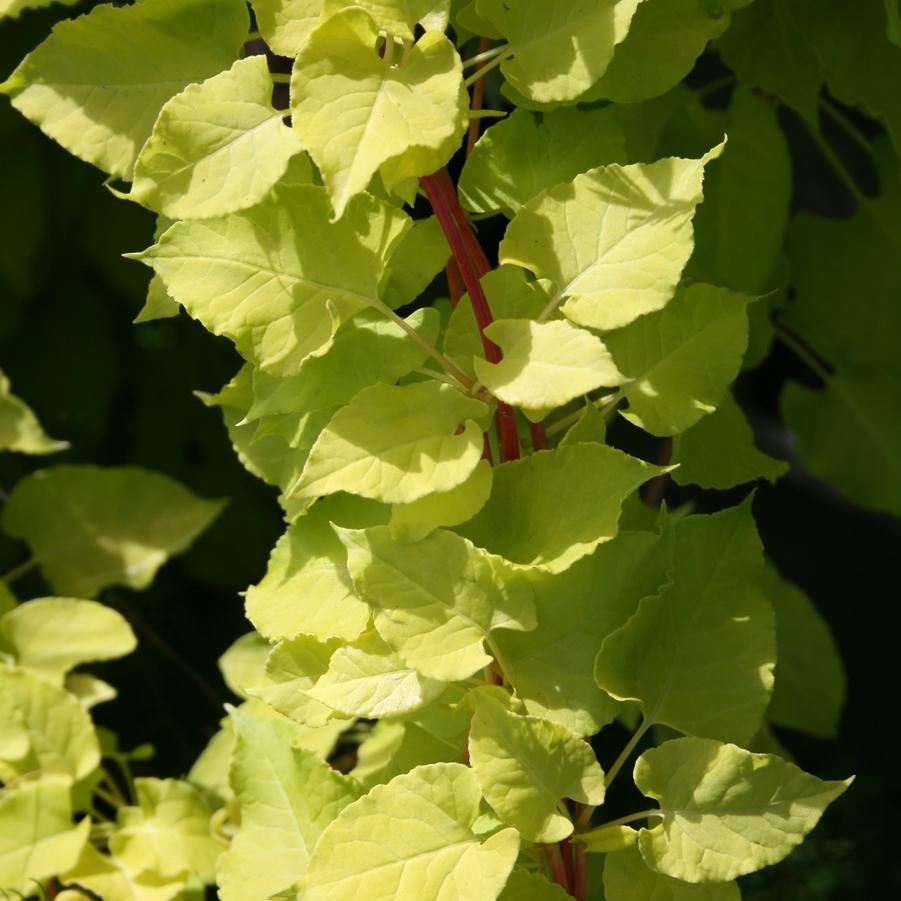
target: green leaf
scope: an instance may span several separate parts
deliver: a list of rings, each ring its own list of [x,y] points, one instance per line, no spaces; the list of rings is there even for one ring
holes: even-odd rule
[[[117,862],[128,871],[139,872],[150,871],[164,878],[171,878],[185,872],[192,872],[209,881],[213,878],[216,861],[223,848],[210,834],[210,819],[212,811],[198,790],[186,782],[170,779],[138,778],[134,780],[137,805],[118,808],[116,829],[109,841],[110,851]]]
[[[203,80],[231,66],[250,27],[245,4],[236,0],[156,0],[125,7],[101,4],[82,17],[57,23],[49,37],[25,59],[0,87],[0,92],[10,95],[13,106],[74,155],[118,177],[130,178],[134,163],[166,101],[189,84]]]
[[[606,443],[606,431],[607,425],[605,416],[601,414],[596,405],[589,400],[585,404],[579,418],[566,432],[560,441],[559,446],[564,446],[583,442]]]
[[[580,833],[573,840],[585,845],[587,853],[598,853],[609,855],[625,850],[636,844],[638,836],[638,831],[629,826],[619,825],[605,825],[589,831]]]
[[[559,575],[537,574],[530,576],[538,618],[536,629],[524,633],[503,632],[494,636],[505,674],[530,714],[557,722],[584,736],[593,735],[612,720],[620,706],[599,690],[594,678],[594,661],[603,639],[626,623],[643,597],[656,593],[666,580],[670,551],[667,543],[651,532],[623,532]]]
[[[552,282],[554,290],[548,310],[562,304],[563,313],[576,324],[604,330],[620,327],[646,313],[661,309],[672,296],[681,273],[692,252],[692,216],[701,199],[704,166],[721,153],[722,144],[698,160],[669,158],[647,165],[611,165],[594,169],[538,195],[522,207],[510,224],[500,247],[500,262],[517,264]]]
[[[348,806],[322,834],[300,888],[302,896],[310,901],[350,901],[361,898],[405,901],[439,901],[447,896],[449,886],[455,901],[493,901],[498,897],[518,855],[519,837],[514,829],[505,829],[481,842],[471,828],[479,813],[480,793],[473,770],[460,764],[440,763],[418,768],[373,789],[360,800]],[[352,855],[343,852],[351,846],[356,850]]]
[[[704,416],[692,427],[674,438],[672,462],[680,465],[673,471],[672,478],[679,485],[697,484],[701,487],[724,490],[740,484],[763,478],[775,483],[788,469],[788,465],[761,452],[755,447],[753,432],[742,411],[728,390],[721,403],[714,412]]]
[[[652,869],[644,862],[637,847],[633,845],[628,849],[606,856],[604,868],[604,891],[606,901],[695,901],[740,901],[741,893],[736,883],[707,883],[696,885],[666,876]]]
[[[407,216],[386,203],[367,196],[356,199],[340,222],[329,223],[330,204],[324,188],[310,185],[287,185],[274,189],[265,200],[248,210],[218,219],[176,223],[151,248],[135,256],[160,274],[170,294],[210,331],[230,337],[243,357],[276,376],[295,374],[308,357],[323,355],[332,345],[336,329],[354,313],[379,302],[379,284],[384,262],[410,222]]]
[[[75,884],[88,890],[106,901],[169,901],[176,897],[185,884],[187,874],[180,874],[174,877],[167,878],[151,871],[137,873],[126,869],[112,858],[96,850],[92,844],[87,843],[75,865],[61,876],[65,884]],[[56,896],[63,901],[68,901],[67,895],[71,890],[67,889]],[[71,901],[84,901],[84,894],[78,893]]]
[[[2,522],[5,532],[27,541],[47,580],[57,594],[75,597],[92,597],[108,586],[123,585],[139,590],[148,587],[157,571],[170,556],[183,552],[222,510],[223,502],[202,500],[164,475],[135,467],[103,468],[85,465],[67,465],[42,470],[18,481],[4,508]]]
[[[501,0],[477,0],[476,7],[478,14],[488,20],[508,41],[512,57],[500,65],[503,74],[514,87],[528,98],[541,102],[567,101],[577,98],[602,76],[613,58],[615,46],[624,40],[640,0],[557,0],[550,6],[540,0],[522,0],[514,6]]]
[[[305,635],[301,635],[293,639],[281,641],[271,650],[265,669],[266,680],[254,689],[254,695],[279,712],[305,727],[317,729],[325,725],[335,718],[333,709],[310,696],[308,692],[328,670],[331,658],[337,649],[343,646],[343,642],[336,639],[323,642]]]
[[[389,524],[392,537],[399,541],[413,542],[423,539],[438,527],[452,527],[464,523],[473,517],[485,504],[489,498],[493,481],[493,469],[488,460],[481,459],[467,480],[450,491],[430,494],[408,504],[394,504]]]
[[[534,454],[523,459],[495,467],[492,494],[484,508],[458,531],[477,545],[520,566],[560,572],[617,534],[622,501],[641,484],[664,470],[606,446],[583,443]],[[589,507],[583,503],[585,496],[596,499]]]
[[[390,259],[383,277],[384,303],[394,310],[415,301],[426,289],[438,273],[444,268],[450,257],[451,251],[437,217],[431,216],[425,219],[416,220],[408,232],[402,237]],[[429,312],[428,308],[419,312]]]
[[[403,661],[431,679],[449,681],[464,680],[489,664],[492,658],[485,651],[485,643],[491,648],[493,629],[529,630],[535,622],[530,589],[523,579],[501,567],[503,562],[479,551],[463,538],[440,529],[414,545],[393,541],[388,526],[362,530],[336,529],[348,552],[347,564],[357,590],[375,608],[374,625],[384,640],[393,647]]]
[[[745,86],[776,95],[799,113],[810,123],[818,123],[818,99],[823,80],[822,65],[812,43],[810,31],[798,17],[798,4],[781,0],[757,0],[747,8],[735,14],[730,29],[717,41],[717,48],[724,60]]]
[[[485,328],[484,333],[502,349],[503,359],[495,364],[479,359],[474,360],[475,372],[480,382],[499,399],[513,406],[521,407],[530,420],[539,421],[552,410],[601,387],[613,387],[625,381],[603,343],[594,335],[565,321],[539,322],[526,319],[497,319]]]
[[[293,59],[305,44],[319,23],[323,0],[250,0],[258,27],[269,48],[276,54]]]
[[[482,430],[476,420],[486,417],[487,406],[444,383],[430,381],[401,386],[377,384],[361,390],[349,404],[337,412],[314,444],[302,475],[289,494],[297,499],[312,498],[343,491],[389,503],[409,503],[431,493],[448,491],[467,480],[477,465],[483,450]]]
[[[426,30],[444,31],[448,23],[449,16],[450,0],[355,0],[354,5],[367,11],[380,30],[386,33],[409,41],[413,40],[416,25],[421,23]],[[348,4],[342,0],[323,0],[323,19],[345,9]]]
[[[0,19],[18,17],[22,11],[41,8],[58,3],[65,5],[74,5],[80,0],[0,0]]]
[[[129,623],[117,612],[97,602],[64,598],[38,598],[19,605],[0,617],[0,649],[11,654],[19,666],[38,673],[50,681],[62,686],[64,675],[81,663],[114,659],[131,653],[138,644]]]
[[[100,764],[100,751],[91,719],[73,695],[38,676],[26,671],[0,667],[0,696],[7,695],[5,708],[0,707],[0,714],[12,723],[0,722],[0,735],[10,728],[14,733],[24,730],[27,734],[29,748],[25,754],[0,761],[0,778],[7,782],[15,777],[36,772],[64,774],[72,781],[77,781],[92,772]]]
[[[265,665],[271,649],[269,642],[256,632],[248,632],[236,639],[218,659],[217,664],[224,681],[231,691],[240,698],[245,699],[250,696],[252,690],[265,681]]]
[[[639,102],[663,94],[679,83],[691,70],[709,41],[719,37],[730,25],[730,17],[718,4],[715,12],[696,0],[643,0],[638,6],[625,38],[616,48],[612,60],[601,78],[590,91],[591,100],[605,98],[622,104]]]
[[[764,570],[763,589],[774,608],[778,653],[773,694],[766,717],[775,724],[825,737],[832,737],[836,735],[846,695],[845,674],[839,652],[828,625],[805,594],[796,586],[782,578],[771,565]]]
[[[306,360],[297,374],[279,379],[255,368],[252,377],[252,403],[243,421],[249,423],[267,416],[330,409],[346,404],[362,389],[377,382],[393,383],[423,362],[428,355],[400,326],[374,311],[365,311],[355,316],[338,330],[331,347],[322,357],[311,357]],[[429,344],[434,344],[438,337],[439,319],[437,311],[427,308],[414,312],[404,321]]]
[[[9,380],[0,369],[0,451],[8,450],[24,453],[41,455],[66,450],[70,444],[65,441],[58,441],[49,437],[42,428],[34,412],[19,398],[12,394]]]
[[[336,650],[330,659],[327,671],[307,693],[312,698],[345,715],[374,718],[394,716],[417,710],[431,703],[442,693],[445,687],[443,683],[424,677],[404,664],[387,643],[375,632],[370,631],[363,634],[352,643]]]
[[[324,641],[334,637],[351,641],[363,631],[369,618],[369,608],[356,594],[345,565],[346,552],[329,524],[333,522],[345,527],[360,528],[383,523],[388,515],[384,508],[364,499],[338,494],[319,500],[305,515],[292,524],[273,549],[265,577],[257,584],[249,588],[246,595],[246,614],[262,635],[271,640],[294,637],[302,633]]]
[[[45,880],[70,868],[77,860],[87,840],[90,829],[90,819],[86,817],[77,827],[73,826],[70,796],[70,781],[62,776],[47,775],[37,780],[31,780],[0,790],[0,884],[7,891],[33,897],[36,881]]]
[[[241,812],[241,827],[230,848],[219,860],[218,884],[223,901],[244,901],[267,898],[293,885],[305,872],[312,852],[324,829],[360,793],[353,780],[341,775],[313,753],[293,746],[298,727],[277,716],[267,718],[232,710],[231,715],[237,737],[231,772],[231,781]]]
[[[738,375],[748,340],[747,305],[753,298],[725,289],[697,283],[681,290],[663,310],[643,317],[630,325],[604,337],[617,366],[631,381],[622,390],[630,405],[622,416],[650,433],[659,436],[674,435],[691,427],[706,414],[713,412],[722,400],[728,386]]]
[[[567,901],[571,896],[562,888],[539,873],[531,873],[522,869],[514,869],[507,881],[504,889],[498,897],[498,901]]]
[[[465,164],[458,183],[461,203],[475,213],[501,211],[510,217],[540,192],[601,164],[626,162],[625,138],[613,108],[587,110],[566,108],[549,112],[539,117],[525,109],[516,109],[509,117],[486,130],[479,140]]]
[[[227,71],[196,85],[191,85],[167,102],[160,112],[151,135],[135,163],[134,182],[128,198],[174,219],[203,219],[242,210],[259,202],[286,171],[289,159],[301,149],[295,133],[283,123],[284,112],[272,108],[272,81],[265,56],[259,55],[239,60]]]
[[[729,142],[720,159],[711,165],[705,177],[705,199],[695,218],[696,253],[693,261],[709,280],[749,294],[760,294],[769,288],[780,261],[793,191],[791,161],[786,139],[780,128],[775,107],[744,88],[740,88],[733,96],[728,127]]]
[[[783,417],[795,436],[797,454],[804,466],[856,503],[874,510],[901,516],[901,422],[896,414],[901,405],[901,378],[865,369],[849,367],[830,377],[822,391],[812,390],[795,382],[788,382],[781,399]],[[854,436],[853,442],[847,439],[848,434]]]
[[[338,218],[342,216],[350,199],[363,191],[379,169],[389,191],[405,178],[429,174],[444,165],[455,151],[468,121],[468,100],[462,77],[462,64],[452,44],[441,32],[428,32],[406,52],[398,65],[393,62],[393,42],[382,60],[377,53],[378,27],[363,9],[350,8],[327,19],[313,33],[295,61],[291,85],[293,126],[320,170]],[[401,170],[382,168],[393,161],[400,164]]]
[[[524,272],[515,266],[501,266],[484,275],[480,281],[493,316],[498,319],[519,319],[536,318],[547,303],[547,298],[544,288],[547,283],[527,280]],[[473,363],[475,357],[484,355],[484,348],[471,303],[466,293],[453,310],[444,335],[444,350],[446,355],[467,374],[475,378]]]
[[[118,695],[117,690],[106,682],[87,673],[76,672],[66,675],[64,685],[67,691],[74,695],[85,710],[90,710],[95,706],[115,699]]]
[[[772,691],[776,649],[772,611],[760,588],[763,550],[747,503],[710,516],[690,516],[676,523],[672,582],[655,595],[643,598],[631,620],[604,640],[596,661],[595,674],[599,687],[618,699],[639,701],[647,723],[664,724],[693,735],[745,742],[758,730]]]
[[[644,752],[635,764],[635,784],[643,794],[660,802],[662,822],[650,829],[641,829],[638,846],[647,864],[663,874],[689,882],[724,882],[781,861],[792,851],[815,826],[828,804],[844,792],[852,780],[825,782],[772,755],[752,753],[732,745],[704,739],[681,738]]]
[[[473,694],[475,707],[469,742],[471,763],[486,799],[502,820],[513,826],[529,841],[552,843],[568,837],[573,831],[572,820],[559,809],[562,798],[567,797],[583,804],[600,805],[604,798],[604,775],[591,748],[579,734],[557,723],[530,716],[521,716],[508,710],[493,696],[483,692]]]
[[[215,732],[193,764],[186,777],[187,781],[209,793],[217,803],[232,800],[233,796],[229,783],[229,767],[235,744],[235,737],[229,717],[221,721],[221,728]]]

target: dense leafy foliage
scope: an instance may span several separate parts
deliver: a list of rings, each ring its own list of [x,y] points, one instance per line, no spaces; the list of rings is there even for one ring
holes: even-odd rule
[[[0,584],[0,888],[28,897],[50,884],[60,899],[194,899],[213,884],[224,901],[380,899],[709,899],[735,901],[739,878],[786,858],[852,780],[822,780],[783,758],[769,724],[823,737],[834,734],[844,698],[844,675],[829,629],[808,599],[766,560],[748,498],[712,513],[658,505],[665,484],[722,490],[784,475],[786,465],[761,451],[731,386],[779,341],[800,357],[813,379],[788,385],[782,405],[804,463],[849,500],[901,516],[898,318],[898,97],[889,74],[901,71],[898,8],[817,0],[471,0],[141,0],[62,20],[0,86],[15,108],[71,153],[108,173],[114,193],[157,214],[153,244],[128,256],[153,270],[141,322],[186,314],[234,345],[243,365],[205,404],[219,408],[240,463],[277,492],[285,524],[264,576],[245,592],[252,627],[220,657],[224,679],[240,700],[184,779],[132,778],[129,753],[91,715],[116,689],[80,667],[130,654],[137,641],[127,620],[95,598],[113,585],[143,591],[169,556],[183,552],[222,510],[166,476],[137,467],[49,466],[21,478],[4,503],[1,527],[31,553]],[[857,209],[845,222],[792,211],[792,165],[779,111],[787,108],[848,184]],[[869,147],[842,108],[867,114],[881,191],[865,197],[819,131],[821,110]],[[64,451],[0,372],[0,449],[28,455]],[[732,73],[726,81],[686,78],[709,46]],[[52,595],[19,601],[10,585],[35,567]],[[638,810],[611,807],[609,786],[630,771]],[[49,3],[0,1],[3,18]],[[859,316],[859,285],[868,284],[868,316]],[[859,423],[854,445],[836,423]]]

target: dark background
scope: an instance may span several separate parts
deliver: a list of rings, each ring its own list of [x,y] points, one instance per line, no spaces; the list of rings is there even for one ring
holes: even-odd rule
[[[217,410],[206,409],[191,391],[216,391],[241,365],[229,342],[211,336],[186,316],[135,326],[130,323],[142,305],[150,270],[120,257],[151,244],[154,222],[151,214],[106,192],[101,172],[72,158],[0,100],[0,366],[52,436],[69,440],[73,449],[48,459],[0,456],[0,491],[8,492],[22,474],[59,462],[142,465],[171,475],[202,496],[229,498],[225,512],[187,554],[168,563],[147,592],[108,591],[102,597],[133,623],[141,644],[133,656],[93,670],[119,688],[119,698],[94,710],[97,722],[121,734],[125,748],[149,741],[156,747],[156,758],[138,768],[156,775],[183,775],[216,727],[230,696],[216,668],[216,658],[248,627],[239,593],[263,575],[269,551],[283,528],[274,492],[243,471],[233,453]],[[831,624],[847,668],[850,692],[838,740],[822,741],[783,731],[777,735],[802,767],[826,779],[858,774],[853,786],[829,811],[816,831],[787,862],[742,881],[746,901],[901,898],[901,865],[894,821],[901,798],[897,748],[890,739],[898,651],[895,625],[901,522],[858,510],[805,474],[793,460],[792,471],[775,486],[759,487],[754,509],[766,548],[782,573],[805,589]],[[765,450],[790,459],[791,439],[778,422],[778,394],[786,377],[811,381],[803,367],[778,344],[764,366],[741,377],[738,392]],[[796,206],[831,215],[849,215],[854,204],[788,114],[783,122],[795,155]],[[0,24],[0,80],[47,34],[53,20],[72,11],[53,9]],[[715,509],[735,502],[747,490],[697,496],[700,509]],[[24,559],[21,546],[0,538],[0,572]],[[36,574],[15,585],[24,598],[46,591]],[[866,189],[873,177],[848,151],[848,161]],[[716,59],[705,59],[694,78],[717,78]]]

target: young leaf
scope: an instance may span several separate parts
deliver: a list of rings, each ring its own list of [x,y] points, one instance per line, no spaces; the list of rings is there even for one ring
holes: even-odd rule
[[[200,792],[188,783],[172,779],[138,778],[135,782],[137,806],[119,807],[116,829],[109,841],[110,850],[116,862],[129,872],[151,871],[165,878],[173,878],[185,872],[194,873],[211,882],[215,871],[215,863],[223,848],[210,834],[210,819],[212,812]]]
[[[350,403],[335,414],[314,445],[301,477],[288,493],[295,498],[312,498],[343,491],[389,503],[409,503],[431,493],[448,491],[467,480],[477,465],[483,450],[482,429],[476,421],[487,415],[486,405],[444,383],[430,381],[402,386],[376,384],[360,391]]]
[[[428,174],[443,166],[456,149],[467,123],[468,99],[463,85],[461,61],[450,41],[439,32],[428,32],[406,52],[400,64],[393,64],[394,41],[386,45],[384,60],[377,55],[378,26],[363,9],[349,8],[327,19],[316,29],[296,59],[291,84],[293,126],[321,172],[339,219],[351,198],[364,191],[377,170],[411,150],[415,153],[415,171],[381,172],[389,191],[405,178]]]
[[[408,41],[413,41],[416,25],[421,23],[426,30],[435,30],[443,32],[448,24],[450,0],[356,0],[354,5],[360,7],[368,12],[380,30]],[[347,4],[342,0],[323,0],[323,19],[345,9]]]
[[[187,873],[167,878],[151,871],[139,872],[129,871],[112,858],[100,852],[91,844],[87,842],[74,866],[61,874],[61,881],[68,885],[74,884],[90,891],[105,901],[168,901],[177,896],[187,881]],[[61,901],[69,901],[65,896],[72,890],[67,889],[56,896]],[[85,896],[79,892],[71,901],[85,901]]]
[[[771,565],[764,569],[763,590],[774,607],[778,653],[773,694],[767,713],[767,719],[778,725],[801,730],[821,737],[835,737],[846,695],[844,670],[836,644],[827,624],[807,597],[798,587],[783,579]]]
[[[478,15],[488,20],[507,39],[512,57],[501,64],[502,73],[514,87],[528,98],[544,103],[573,100],[590,88],[604,73],[613,57],[614,47],[624,39],[640,0],[557,0],[550,6],[540,0],[523,0],[514,6],[501,0],[477,0],[476,7]]]
[[[630,403],[622,416],[655,436],[673,435],[686,430],[717,407],[730,384],[738,374],[748,339],[747,305],[753,298],[724,289],[696,283],[680,290],[666,307],[606,336],[605,340],[616,365],[631,380],[621,391]]]
[[[323,0],[250,0],[258,27],[269,48],[276,54],[293,59],[305,44],[319,23]]]
[[[260,201],[285,172],[290,158],[301,150],[296,134],[283,123],[284,112],[272,107],[272,81],[265,56],[259,55],[236,61],[230,69],[197,85],[190,85],[166,103],[154,125],[153,132],[137,158],[130,198],[173,219],[203,219],[231,213],[251,206]]]
[[[760,589],[762,550],[748,503],[710,516],[691,516],[676,523],[672,582],[655,595],[643,598],[631,620],[604,640],[596,660],[595,675],[599,686],[617,699],[639,701],[647,723],[664,724],[693,735],[745,742],[757,731],[772,690],[776,651],[772,611]]]
[[[33,411],[20,399],[11,393],[9,380],[0,369],[0,451],[13,451],[24,453],[41,455],[66,450],[69,446],[68,442],[54,440],[45,433]]]
[[[0,650],[11,654],[18,666],[35,672],[60,686],[69,670],[82,663],[114,659],[131,653],[137,645],[135,636],[127,621],[116,611],[97,602],[64,598],[38,598],[19,605],[0,617]]]
[[[147,587],[168,557],[184,551],[221,511],[223,502],[202,500],[166,476],[136,467],[102,468],[85,465],[69,465],[44,469],[19,481],[5,505],[2,522],[5,532],[28,542],[47,579],[57,594],[74,597],[92,597],[110,585],[124,585],[140,590]]]
[[[619,825],[604,825],[589,831],[579,833],[573,840],[585,845],[587,853],[598,853],[609,855],[628,849],[636,844],[638,836],[638,831],[629,826]]]
[[[590,746],[576,733],[557,723],[530,716],[521,716],[508,710],[495,697],[477,691],[473,696],[475,707],[469,743],[471,763],[486,799],[502,820],[513,826],[529,841],[552,843],[568,837],[573,831],[572,821],[559,810],[561,799],[567,797],[584,804],[600,805],[604,798],[604,775]]]
[[[475,544],[522,567],[535,567],[551,572],[562,572],[601,543],[616,537],[621,504],[638,486],[664,470],[604,445],[577,444],[534,454],[524,459],[503,464],[495,468],[492,494],[487,503],[475,517],[456,530]],[[585,497],[597,499],[589,507],[582,503]]]
[[[436,215],[424,219],[416,220],[411,228],[402,237],[390,259],[383,276],[383,298],[386,305],[395,310],[416,300],[445,266],[452,254]],[[418,313],[436,312],[428,307]],[[434,344],[434,339],[428,339]]]
[[[605,416],[599,411],[596,405],[589,400],[585,404],[579,419],[568,429],[560,441],[558,446],[564,446],[583,442],[606,443],[606,435],[607,425]]]
[[[548,112],[539,118],[527,110],[517,109],[506,119],[486,130],[465,163],[458,185],[461,203],[474,213],[501,211],[510,217],[540,192],[601,164],[626,163],[625,136],[612,107],[589,110],[566,108]]]
[[[497,319],[484,329],[484,333],[502,349],[503,359],[494,365],[478,358],[474,361],[475,372],[480,382],[499,399],[513,406],[520,406],[529,419],[539,422],[549,411],[598,388],[616,386],[624,381],[605,346],[596,336],[565,321],[537,322],[526,319]]]
[[[724,882],[693,884],[669,877],[650,868],[642,858],[638,848],[634,845],[625,850],[606,856],[603,874],[605,901],[682,901],[741,901],[741,894],[736,882]]]
[[[782,416],[796,437],[799,460],[814,474],[826,480],[841,493],[861,505],[877,511],[901,515],[901,422],[895,413],[901,406],[901,378],[861,368],[848,367],[829,379],[825,387],[817,392],[795,382],[788,382],[781,399]],[[844,422],[846,427],[841,434],[835,430],[835,422]],[[856,439],[851,442],[842,437],[853,430]]]
[[[692,427],[674,438],[672,462],[680,465],[672,474],[673,480],[680,485],[696,484],[702,487],[722,490],[761,478],[774,482],[787,472],[788,465],[759,451],[754,444],[754,436],[742,410],[728,391],[714,412],[704,416]]]
[[[369,607],[357,597],[345,565],[345,550],[329,524],[334,522],[346,527],[361,528],[384,523],[387,517],[387,509],[360,498],[339,494],[318,501],[306,514],[291,525],[273,549],[265,577],[256,585],[249,588],[246,595],[246,614],[263,636],[271,640],[294,637],[302,633],[324,641],[333,638],[352,640],[362,632],[369,618]]]
[[[5,787],[0,793],[0,886],[13,893],[25,893],[22,897],[33,896],[36,881],[42,881],[74,866],[87,840],[90,829],[90,819],[86,817],[78,826],[73,826],[69,779],[60,775],[46,775],[39,779],[26,781],[18,785]]]
[[[223,679],[230,690],[243,700],[249,698],[253,689],[265,682],[265,665],[271,649],[270,643],[256,632],[248,632],[236,639],[218,659],[217,664]]]
[[[519,836],[514,829],[505,829],[481,842],[472,827],[479,813],[480,793],[473,770],[460,764],[440,763],[418,768],[372,789],[366,796],[345,808],[323,832],[300,886],[302,896],[310,901],[350,901],[361,898],[403,901],[439,901],[450,894],[457,901],[495,901],[503,887],[519,852]],[[356,850],[352,855],[343,852],[351,846]]]
[[[379,633],[407,664],[432,679],[450,681],[466,679],[490,663],[492,658],[485,651],[485,644],[491,645],[492,629],[529,630],[535,623],[531,594],[525,580],[501,569],[501,562],[486,555],[452,532],[438,530],[414,545],[393,541],[389,528],[383,526],[359,531],[336,529],[348,552],[347,564],[357,590],[375,609],[374,625]]]
[[[357,199],[340,222],[329,223],[330,204],[323,188],[310,185],[287,185],[274,189],[265,200],[248,210],[213,220],[176,223],[151,248],[135,256],[161,275],[170,294],[210,331],[230,337],[243,357],[276,376],[296,373],[307,358],[324,354],[332,345],[336,328],[353,314],[378,301],[381,271],[397,240],[410,225],[409,217],[387,204],[369,196]]]
[[[539,873],[532,873],[523,869],[514,869],[497,901],[567,901],[571,896],[559,885],[550,881]]]
[[[203,80],[231,66],[250,27],[245,4],[239,0],[156,0],[125,7],[101,4],[79,18],[58,23],[48,38],[24,60],[0,88],[11,97],[13,106],[74,155],[118,177],[129,179],[136,159],[164,103],[189,84]]]
[[[379,718],[404,714],[424,707],[436,699],[445,689],[444,683],[426,678],[404,664],[377,633],[371,631],[363,634],[351,644],[337,649],[330,659],[327,671],[306,694],[344,715],[362,717]]]
[[[586,737],[594,734],[613,719],[619,706],[599,690],[594,678],[594,660],[603,639],[627,622],[643,597],[657,593],[666,580],[670,553],[669,542],[650,532],[623,532],[560,574],[530,574],[538,621],[535,630],[520,633],[500,632],[494,637],[505,674],[530,714],[557,722]]]
[[[652,828],[641,830],[638,841],[642,857],[652,868],[664,874],[688,882],[724,882],[781,861],[814,828],[828,804],[844,792],[853,780],[825,782],[774,756],[766,754],[754,754],[736,746],[707,739],[680,738],[644,752],[635,764],[635,784],[643,794],[660,802],[662,821]]]
[[[241,827],[229,850],[219,858],[217,879],[222,901],[241,901],[269,897],[291,887],[305,872],[312,852],[324,829],[360,792],[353,780],[341,775],[313,753],[293,746],[298,727],[276,714],[266,718],[241,711],[231,711],[236,740],[231,772],[231,784],[241,811]]]
[[[25,731],[29,743],[25,754],[0,761],[0,778],[7,782],[16,776],[37,772],[65,774],[71,781],[78,781],[93,771],[100,763],[99,745],[90,717],[72,694],[26,671],[0,667],[0,696],[6,695],[7,707],[0,707],[0,714],[6,721],[0,723],[0,735],[9,729],[14,734]]]
[[[721,144],[699,159],[668,158],[648,165],[611,165],[587,171],[569,182],[550,188],[524,205],[510,223],[500,247],[500,262],[517,264],[552,282],[554,290],[548,310],[562,304],[563,313],[576,324],[604,330],[621,327],[642,315],[662,308],[671,298],[682,271],[693,250],[692,219],[696,207],[701,201],[704,166],[722,152]]]

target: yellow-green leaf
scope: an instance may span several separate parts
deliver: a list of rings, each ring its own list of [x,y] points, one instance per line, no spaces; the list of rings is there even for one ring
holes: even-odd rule
[[[20,399],[11,393],[9,380],[0,369],[0,451],[7,450],[23,453],[44,455],[64,450],[69,447],[68,442],[53,439],[45,433],[33,411]]]

